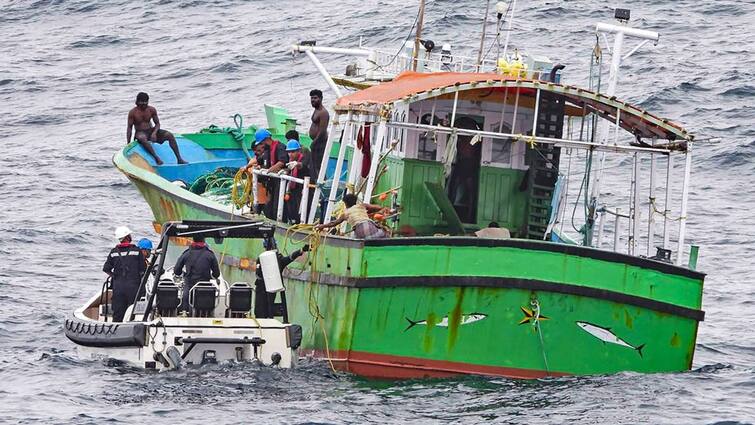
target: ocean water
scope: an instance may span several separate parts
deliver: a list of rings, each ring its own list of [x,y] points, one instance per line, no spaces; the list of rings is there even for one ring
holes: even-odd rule
[[[0,1],[0,194],[0,423],[241,423],[755,423],[755,282],[753,278],[755,119],[754,3],[750,1],[635,1],[622,3],[632,9],[632,25],[661,32],[660,44],[642,49],[625,64],[618,96],[682,124],[700,136],[694,152],[688,240],[701,246],[700,270],[708,273],[704,296],[705,321],[701,323],[693,370],[686,373],[641,375],[633,373],[527,381],[477,377],[421,381],[376,382],[331,372],[325,363],[306,361],[295,371],[266,370],[246,365],[225,365],[168,373],[148,373],[80,358],[61,330],[65,315],[101,286],[104,276],[101,269],[115,225],[127,224],[139,235],[152,236],[151,213],[135,189],[111,164],[112,153],[124,145],[126,116],[138,91],[148,91],[166,129],[190,132],[212,123],[230,125],[230,116],[240,111],[248,123],[264,121],[263,103],[285,106],[305,123],[309,113],[308,90],[321,87],[329,104],[334,98],[305,57],[293,58],[287,47],[298,40],[315,39],[322,45],[352,47],[363,37],[367,45],[397,48],[409,31],[416,14],[416,3],[395,0],[361,1],[142,1]],[[567,82],[585,84],[596,22],[612,22],[612,4],[596,0],[554,1],[518,2],[511,43],[567,64]],[[428,1],[424,33],[439,45],[447,41],[459,52],[477,47],[484,1]],[[614,178],[629,178],[617,170]]]

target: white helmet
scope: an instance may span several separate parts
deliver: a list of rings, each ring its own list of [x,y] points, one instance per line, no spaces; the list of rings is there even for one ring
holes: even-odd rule
[[[132,233],[130,229],[128,227],[124,226],[120,226],[115,229],[114,234],[115,238],[119,241],[128,236]]]

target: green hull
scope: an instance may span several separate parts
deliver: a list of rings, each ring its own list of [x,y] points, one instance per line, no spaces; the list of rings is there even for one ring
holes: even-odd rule
[[[701,299],[704,274],[655,261],[583,247],[516,239],[498,241],[465,237],[411,238],[365,241],[330,236],[319,249],[312,268],[303,262],[293,263],[285,273],[290,320],[304,327],[303,351],[331,359],[335,366],[368,377],[398,378],[453,375],[463,373],[529,378],[548,376],[615,373],[619,371],[664,372],[688,370],[692,364],[698,324],[703,317]],[[118,152],[113,162],[132,180],[151,207],[156,223],[186,219],[249,219],[233,215],[230,208],[178,188],[147,169],[139,168]],[[222,256],[223,273],[228,281],[254,281],[249,265],[263,248],[249,241],[231,241],[213,249]],[[286,227],[280,226],[279,245],[284,252],[297,248],[301,234],[287,239]]]

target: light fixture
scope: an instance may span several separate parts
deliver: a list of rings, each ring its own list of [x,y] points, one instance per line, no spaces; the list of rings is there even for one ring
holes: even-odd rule
[[[507,7],[505,2],[501,1],[500,1],[496,3],[495,7],[497,14],[497,20],[501,20],[503,16],[506,12]]]

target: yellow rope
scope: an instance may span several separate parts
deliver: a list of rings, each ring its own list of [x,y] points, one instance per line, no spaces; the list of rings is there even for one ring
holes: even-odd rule
[[[317,300],[317,296],[319,292],[319,285],[316,279],[319,275],[317,271],[317,267],[319,256],[321,252],[320,248],[327,234],[320,230],[316,230],[312,224],[297,224],[289,227],[286,232],[283,244],[283,251],[287,247],[289,240],[295,243],[302,243],[309,244],[310,271],[310,275],[308,293],[308,312],[315,322],[319,322],[320,327],[324,340],[326,357],[333,372],[336,373],[329,347],[329,342],[326,329],[324,324],[325,318],[321,312]],[[292,236],[297,233],[304,233],[304,237],[297,240]]]
[[[231,200],[233,205],[242,210],[244,205],[250,205],[253,201],[252,189],[253,185],[253,176],[251,171],[241,168],[234,177],[231,195]],[[242,184],[243,179],[243,188],[239,194],[239,188]]]

